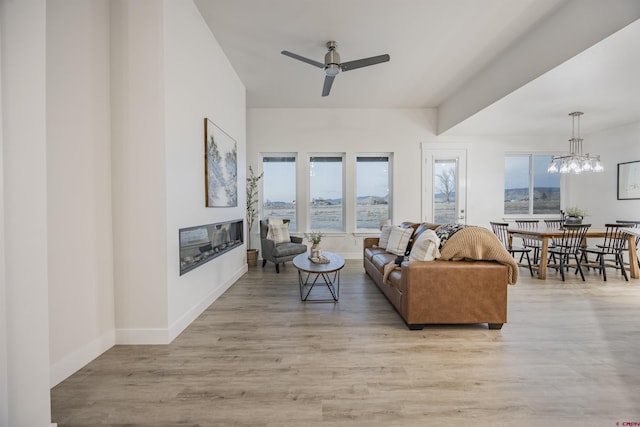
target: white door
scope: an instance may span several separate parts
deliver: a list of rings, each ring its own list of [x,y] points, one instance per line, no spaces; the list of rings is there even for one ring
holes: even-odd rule
[[[466,204],[466,187],[467,149],[459,144],[437,144],[423,143],[422,148],[423,165],[422,184],[422,192],[423,196],[422,207],[422,221],[441,224],[448,223],[457,223],[466,224],[467,213]]]

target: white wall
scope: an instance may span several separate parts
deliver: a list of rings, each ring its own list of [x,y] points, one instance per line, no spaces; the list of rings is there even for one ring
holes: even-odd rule
[[[245,216],[245,184],[246,116],[245,89],[193,2],[164,1],[164,52],[166,175],[166,221],[167,245],[166,272],[168,283],[168,316],[169,338],[173,339],[180,332],[246,271],[246,252],[243,247],[236,248],[181,276],[179,270],[178,230],[181,228],[230,220],[243,220]],[[238,207],[205,208],[204,160],[204,120],[206,116],[237,141],[238,157]]]
[[[111,3],[113,179],[116,340],[120,343],[168,343],[246,271],[246,252],[240,247],[184,275],[179,277],[178,229],[244,217],[243,189],[245,164],[245,89],[192,2],[118,0]],[[204,117],[209,118],[237,140],[239,155],[239,206],[231,208],[204,208]]]
[[[640,200],[617,200],[617,163],[640,161],[640,122],[631,124],[584,136],[584,149],[594,154],[600,154],[605,169],[602,174],[576,177],[571,183],[570,192],[575,198],[575,204],[585,208],[589,214],[586,221],[595,225],[600,225],[617,220],[640,220]]]
[[[165,231],[166,217],[166,181],[164,117],[163,40],[163,3],[150,0],[133,1],[118,0],[111,2],[111,89],[113,221],[116,341],[124,343],[166,342],[168,304],[166,286],[167,235]]]
[[[469,137],[470,147],[468,157],[468,171],[467,212],[468,224],[490,228],[489,221],[501,221],[504,216],[504,158],[506,154],[530,153],[553,154],[559,153],[569,147],[565,147],[566,137],[557,137],[556,136],[527,136]],[[566,185],[562,180],[561,185],[566,189]]]
[[[328,152],[346,153],[346,163],[354,165],[356,153],[375,152],[393,152],[393,209],[392,216],[395,222],[407,220],[419,221],[421,214],[421,142],[435,139],[435,111],[428,109],[249,109],[247,115],[247,160],[256,170],[261,170],[260,153],[277,152],[294,152],[298,154],[298,200],[307,200],[308,171],[307,166],[309,153]],[[332,233],[323,239],[323,249],[339,253],[349,258],[361,258],[362,236],[353,236],[354,222],[353,207],[347,211],[345,221],[347,233]],[[353,166],[347,168],[346,185],[346,199],[354,199],[355,172]],[[306,231],[307,223],[305,207],[297,204],[302,213],[299,217],[299,231]],[[259,242],[257,231],[251,241]]]
[[[640,147],[637,143],[640,132],[640,122],[597,133],[581,135],[584,139],[584,152],[589,152],[593,155],[600,155],[605,168],[602,173],[591,173],[562,176],[563,196],[562,207],[578,206],[587,210],[589,214],[585,221],[595,227],[603,228],[605,223],[613,222],[617,219],[640,220],[640,200],[617,200],[617,163],[636,160],[640,160]],[[470,186],[475,187],[469,191],[469,211],[470,223],[487,226],[489,221],[501,218],[504,182],[503,171],[504,166],[503,157],[505,153],[530,152],[555,153],[566,153],[568,149],[567,135],[547,136],[507,137],[475,137],[470,156]]]
[[[2,126],[4,219],[3,226],[4,267],[2,280],[6,310],[0,314],[6,318],[6,334],[2,347],[6,349],[6,358],[0,357],[4,364],[2,371],[7,373],[6,384],[7,391],[6,402],[2,402],[3,413],[0,420],[11,427],[37,427],[50,425],[48,299],[47,232],[46,95],[45,91],[46,49],[46,5],[44,0],[5,1],[0,4],[0,29],[2,33]]]
[[[109,85],[109,17],[107,0],[87,2],[82,0],[49,0],[47,4],[47,169],[49,284],[51,386],[55,385],[112,346],[115,341],[113,282],[113,265],[110,140]]]
[[[467,224],[488,227],[490,221],[503,219],[504,179],[504,156],[508,153],[564,153],[568,148],[567,135],[491,136],[471,136],[466,138],[435,136],[434,110],[320,109],[248,109],[248,163],[260,168],[260,152],[298,152],[298,200],[308,200],[306,189],[308,183],[306,161],[309,152],[346,152],[348,158],[353,160],[357,152],[394,152],[393,177],[393,222],[397,223],[406,220],[419,221],[421,216],[421,143],[463,143],[469,146],[467,165]],[[586,207],[590,213],[588,219],[596,227],[617,219],[633,219],[638,217],[638,201],[617,201],[615,192],[616,162],[640,159],[640,148],[633,144],[638,138],[640,125],[633,125],[598,135],[583,135],[586,147],[593,153],[600,153],[607,170],[602,174],[563,177],[564,207],[578,205]],[[362,239],[349,233],[353,230],[347,217],[347,233],[333,235],[323,239],[323,248],[337,252],[351,258],[359,258]],[[301,231],[306,231],[306,211],[299,207],[303,214],[300,220]],[[347,188],[353,187],[354,177],[347,174]],[[601,196],[605,197],[607,203],[601,204]]]
[[[7,307],[6,303],[7,293],[7,286],[5,273],[6,269],[5,228],[5,213],[4,190],[5,186],[4,179],[4,142],[3,119],[3,106],[4,100],[2,95],[3,77],[3,64],[4,60],[2,48],[3,44],[3,22],[0,17],[0,102],[0,135],[0,313],[5,313],[0,315],[0,426],[7,426],[9,421],[8,416],[9,409],[8,384],[7,336]],[[0,1],[0,16],[4,16],[3,10],[4,4]]]

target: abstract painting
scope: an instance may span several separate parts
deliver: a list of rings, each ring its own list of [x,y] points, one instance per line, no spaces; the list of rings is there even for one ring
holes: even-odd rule
[[[205,118],[205,173],[206,207],[233,207],[237,206],[237,142],[216,125],[209,119]]]
[[[619,163],[618,166],[618,196],[618,200],[625,200],[640,199],[640,161],[631,161],[633,162]]]

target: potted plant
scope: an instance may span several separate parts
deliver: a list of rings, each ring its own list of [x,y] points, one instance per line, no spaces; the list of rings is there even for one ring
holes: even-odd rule
[[[587,211],[583,209],[573,206],[575,207],[568,207],[564,213],[565,221],[566,224],[581,224],[585,216],[587,216]]]
[[[249,174],[246,179],[246,207],[247,229],[247,264],[254,267],[257,263],[258,249],[251,248],[251,231],[255,222],[258,218],[258,184],[264,173],[256,176],[251,166],[249,166]]]

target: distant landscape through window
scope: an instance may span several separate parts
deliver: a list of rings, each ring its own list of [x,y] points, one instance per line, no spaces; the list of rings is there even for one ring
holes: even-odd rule
[[[544,155],[523,154],[525,155],[509,155],[505,156],[504,180],[505,184],[504,195],[504,215],[537,215],[560,214],[561,198],[560,175],[547,173],[547,169],[552,156]]]

